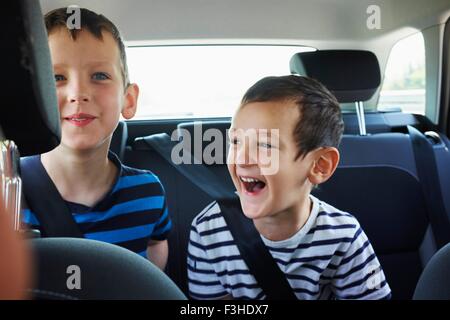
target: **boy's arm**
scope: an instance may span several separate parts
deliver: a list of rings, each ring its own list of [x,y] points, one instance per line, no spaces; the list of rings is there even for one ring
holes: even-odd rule
[[[167,206],[165,200],[161,211],[161,215],[156,223],[155,227],[150,237],[147,248],[147,257],[151,262],[157,266],[158,266],[163,272],[166,266],[168,258],[168,254],[169,248],[167,238],[172,228],[172,223],[169,214]]]
[[[26,289],[30,284],[30,258],[26,245],[27,243],[22,239],[18,232],[14,231],[12,226],[13,226],[12,214],[5,209],[3,199],[2,190],[0,190],[0,300],[9,299],[22,299],[26,298]]]
[[[150,261],[157,266],[158,266],[163,272],[165,268],[167,263],[168,255],[168,241],[166,240],[159,241],[157,240],[150,240],[148,244],[147,251],[147,256]]]
[[[389,299],[391,295],[391,291],[386,279],[384,273],[367,236],[357,223],[357,228],[349,247],[342,259],[337,269],[332,281],[332,289],[337,299],[366,299],[370,300],[383,299]]]
[[[188,255],[187,259],[189,294],[191,298],[198,300],[230,299],[232,299],[232,297],[225,289],[222,285],[214,269],[212,261],[210,262],[206,251],[204,247],[205,244],[198,232],[194,219],[191,229],[188,247]]]

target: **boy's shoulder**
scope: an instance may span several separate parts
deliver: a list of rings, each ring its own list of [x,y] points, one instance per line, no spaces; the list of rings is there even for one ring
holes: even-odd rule
[[[133,181],[137,184],[152,184],[157,185],[163,192],[163,186],[158,176],[151,171],[144,169],[140,169],[122,165],[120,175],[118,180],[121,181],[129,181],[129,182]]]
[[[137,176],[141,175],[148,176],[148,178],[153,179],[159,182],[159,180],[158,176],[151,171],[146,169],[140,169],[124,165],[125,164],[121,164],[121,175],[122,177],[131,176]]]
[[[343,240],[348,245],[351,243],[362,234],[362,238],[366,237],[359,222],[356,217],[348,212],[339,209],[311,195],[311,198],[317,206],[315,217],[308,233],[312,238],[317,240],[330,239],[334,239],[337,237]]]
[[[127,166],[121,163],[117,156],[109,154],[109,157],[116,165],[119,169],[118,176],[114,187],[112,193],[118,192],[122,193],[127,192],[127,193],[133,190],[136,192],[148,195],[153,195],[155,196],[160,195],[164,196],[165,192],[164,188],[158,176],[151,171],[150,170],[134,168],[134,167]]]
[[[333,221],[336,223],[343,223],[354,222],[359,224],[355,216],[348,212],[339,209],[326,202],[319,199],[311,195],[310,196],[311,200],[318,205],[317,219]]]
[[[309,221],[305,227],[309,230],[304,230],[305,233],[309,233],[312,237],[316,231],[321,231],[320,236],[322,237],[327,233],[335,234],[338,229],[341,236],[351,237],[356,236],[361,228],[361,227],[357,219],[351,214],[345,211],[339,209],[311,195],[311,199],[313,202],[313,208]],[[207,206],[193,219],[192,224],[195,229],[199,231],[209,230],[226,226],[226,223],[218,203],[214,201]]]
[[[116,154],[112,152],[109,152],[108,157],[117,167],[119,170],[119,180],[126,178],[127,180],[131,180],[138,179],[145,182],[150,183],[156,183],[161,184],[160,180],[159,180],[158,176],[151,171],[146,169],[140,169],[132,167],[125,165],[121,162]]]
[[[213,202],[207,205],[200,213],[196,215],[192,222],[193,227],[197,227],[201,225],[206,229],[210,228],[218,224],[226,224],[221,211],[220,207],[217,201],[213,201]]]

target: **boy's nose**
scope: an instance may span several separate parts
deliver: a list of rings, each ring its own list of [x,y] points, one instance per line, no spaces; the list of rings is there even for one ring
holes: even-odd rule
[[[253,153],[255,153],[253,148],[247,144],[243,144],[245,145],[240,146],[236,152],[235,158],[236,164],[237,165],[242,167],[249,166],[257,164],[257,156]]]
[[[88,96],[87,95],[81,94],[82,95],[78,95],[70,97],[69,102],[74,103],[79,102],[77,103],[82,102],[88,102],[90,100]]]
[[[79,91],[78,92],[74,92],[67,97],[70,99],[68,99],[70,103],[83,103],[88,102],[90,101],[90,97],[88,93],[87,92]]]
[[[85,103],[90,101],[91,97],[87,86],[81,83],[77,82],[78,83],[73,83],[69,90],[68,97],[67,95],[68,101],[68,102],[73,103]]]

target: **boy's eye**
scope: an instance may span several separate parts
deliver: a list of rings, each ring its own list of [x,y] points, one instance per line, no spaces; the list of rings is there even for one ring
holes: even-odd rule
[[[230,143],[234,145],[236,145],[240,142],[239,141],[235,136],[234,138],[230,138]]]
[[[97,72],[93,74],[92,77],[93,80],[105,80],[110,79],[110,78],[106,73],[102,72]]]
[[[64,76],[59,74],[55,74],[54,77],[56,82],[65,80],[65,77]]]
[[[259,146],[264,148],[271,149],[273,146],[271,144],[267,143],[259,143]]]

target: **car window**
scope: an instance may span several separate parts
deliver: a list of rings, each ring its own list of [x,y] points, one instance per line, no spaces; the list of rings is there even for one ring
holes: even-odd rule
[[[161,46],[127,47],[128,65],[131,81],[137,83],[140,87],[140,94],[137,114],[133,119],[160,118],[223,117],[230,117],[238,105],[244,93],[243,88],[247,88],[264,76],[273,75],[286,75],[290,73],[289,66],[289,61],[293,54],[299,52],[316,50],[310,47],[294,46],[258,46],[254,45],[214,46],[199,45],[195,46]]]
[[[425,73],[425,52],[424,41],[422,33],[418,33],[403,39],[396,43],[391,51],[385,71],[384,80],[379,99],[378,110],[400,107],[403,112],[419,114],[425,114],[425,86],[426,82]]]

